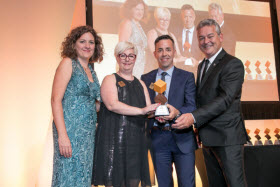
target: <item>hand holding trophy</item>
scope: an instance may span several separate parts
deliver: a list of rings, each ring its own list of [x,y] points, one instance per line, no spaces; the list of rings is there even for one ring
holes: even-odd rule
[[[164,81],[160,79],[154,83],[153,87],[154,91],[158,93],[159,94],[155,97],[154,101],[157,103],[161,103],[161,105],[157,108],[155,112],[155,116],[167,116],[169,115],[169,111],[166,105],[167,101],[167,98],[163,95],[165,94],[163,94],[166,89],[166,82],[164,82]]]

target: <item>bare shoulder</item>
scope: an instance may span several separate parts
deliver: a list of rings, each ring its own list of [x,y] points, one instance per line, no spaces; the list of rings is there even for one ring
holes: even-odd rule
[[[71,77],[72,71],[72,60],[69,58],[63,58],[59,65],[58,66],[56,70],[56,76],[61,77],[61,76],[67,78],[67,79]]]
[[[146,88],[146,84],[144,83],[145,82],[139,79],[140,82],[144,89]]]
[[[131,21],[128,19],[123,19],[125,20],[121,21],[120,26],[120,28],[130,28],[131,26]]]
[[[105,86],[103,85],[107,86],[105,85],[111,85],[116,83],[116,79],[114,74],[109,75],[105,76],[105,78],[103,80],[102,85]]]
[[[70,58],[66,57],[67,58],[63,58],[58,67],[57,70],[72,70],[72,60]]]
[[[151,29],[153,30],[148,31],[147,36],[149,37],[153,37],[157,36],[156,30],[155,29]]]

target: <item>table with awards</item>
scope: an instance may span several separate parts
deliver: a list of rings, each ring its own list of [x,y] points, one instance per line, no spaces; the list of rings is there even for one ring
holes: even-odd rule
[[[254,132],[256,140],[253,144],[251,141],[246,144],[244,148],[244,159],[245,173],[247,181],[248,187],[280,187],[280,171],[279,173],[280,165],[280,130],[278,127],[273,131],[267,128],[264,131],[265,136],[263,137],[259,136],[260,130],[256,128]],[[200,149],[196,151],[196,166],[202,181],[203,187],[208,187],[207,176],[202,150]],[[275,142],[271,141],[271,137],[272,133],[276,138]],[[251,139],[250,134],[250,130],[246,129],[248,134],[250,140]]]
[[[247,180],[248,186],[249,187],[275,187],[280,186],[280,174],[279,170],[280,166],[280,145],[266,145],[262,146],[246,146],[244,150],[244,156],[245,172]]]

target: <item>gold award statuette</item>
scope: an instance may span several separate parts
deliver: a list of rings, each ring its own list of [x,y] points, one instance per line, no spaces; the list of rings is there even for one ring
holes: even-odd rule
[[[266,140],[265,141],[264,145],[273,145],[271,138],[270,134],[269,136],[270,130],[271,129],[266,128],[264,132],[266,135],[264,136],[268,139]]]
[[[275,134],[276,139],[274,143],[274,145],[280,145],[280,134],[279,136],[280,129],[278,128],[276,128],[274,132]]]
[[[166,82],[165,82],[160,79],[159,80],[155,82],[153,86],[154,91],[158,93],[159,94],[155,97],[154,101],[157,103],[161,103],[161,105],[157,108],[155,112],[155,116],[167,116],[169,115],[169,111],[166,105],[165,105],[167,101],[167,99],[164,95],[163,93],[166,89]]]
[[[252,146],[251,137],[249,135],[250,131],[251,130],[247,129],[246,130],[248,137],[249,141],[248,139],[247,144],[244,145],[248,146]]]
[[[254,146],[259,146],[263,145],[262,140],[261,142],[261,137],[259,136],[260,130],[258,128],[253,132],[256,134],[255,137],[257,139],[254,144]]]

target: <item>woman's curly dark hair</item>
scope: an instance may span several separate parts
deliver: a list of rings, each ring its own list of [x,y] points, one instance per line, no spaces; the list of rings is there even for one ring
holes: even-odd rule
[[[148,7],[143,0],[126,0],[122,6],[121,6],[120,10],[120,14],[121,18],[124,18],[131,19],[132,15],[131,10],[139,4],[143,4],[144,6],[144,15],[142,19],[144,22],[148,20],[149,15],[148,14]]]
[[[89,60],[89,63],[97,62],[101,62],[103,59],[103,57],[104,51],[101,37],[97,35],[96,31],[91,27],[89,26],[80,26],[75,28],[67,35],[67,36],[62,43],[61,50],[61,55],[63,58],[68,57],[72,59],[77,59],[77,54],[75,49],[74,48],[76,41],[84,34],[88,32],[92,34],[94,38],[95,43],[95,47],[93,55]]]

